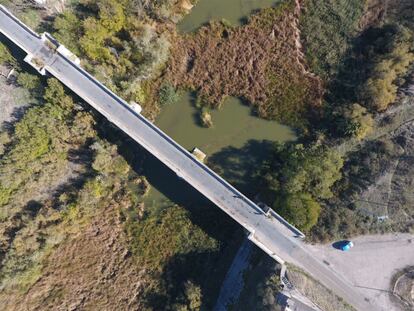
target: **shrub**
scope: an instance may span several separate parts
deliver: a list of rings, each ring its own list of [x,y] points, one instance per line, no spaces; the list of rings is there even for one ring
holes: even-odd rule
[[[205,110],[204,109],[201,113],[201,121],[203,126],[209,128],[213,126],[212,116],[211,115],[209,111]]]
[[[291,223],[296,226],[301,230],[308,231],[317,223],[318,219],[321,209],[320,205],[315,201],[309,193],[294,193],[292,194],[287,194],[277,198],[274,204],[273,208],[283,216],[287,220]]]
[[[29,90],[34,90],[40,87],[40,80],[38,76],[31,74],[23,72],[24,73],[19,73],[18,77],[17,78],[17,83],[21,86]]]
[[[368,112],[366,108],[356,103],[348,107],[340,110],[339,115],[334,121],[337,128],[335,129],[342,135],[351,137],[355,137],[359,140],[363,139],[373,130],[374,124],[374,120],[371,113]]]
[[[305,51],[307,59],[311,66],[313,71],[326,79],[330,78],[336,74],[347,50],[351,39],[356,33],[359,21],[363,13],[364,5],[364,1],[358,0],[343,0],[339,1],[333,0],[308,0],[304,3],[306,8],[300,22],[302,34],[305,44],[306,49]]]
[[[330,199],[333,195],[331,189],[334,183],[342,177],[341,171],[343,164],[343,160],[338,153],[328,148],[318,144],[306,146],[294,143],[275,143],[270,159],[266,162],[258,173],[264,185],[264,192],[266,195],[268,203],[291,222],[300,228],[307,231],[311,229],[316,223],[321,209],[319,205],[318,200]]]
[[[69,11],[65,11],[54,19],[53,27],[56,31],[54,32],[54,36],[57,40],[63,44],[70,50],[75,54],[79,54],[80,50],[79,49],[79,39],[81,35],[80,33],[81,27],[81,22],[73,12]]]
[[[160,105],[165,106],[163,105],[168,105],[177,103],[179,99],[179,94],[174,87],[170,84],[165,84],[161,85],[159,92],[159,101]]]
[[[277,193],[310,193],[315,199],[326,199],[332,197],[331,187],[341,176],[341,169],[343,165],[343,160],[338,153],[326,147],[316,144],[308,146],[294,143],[275,143],[274,149],[270,160],[266,162],[261,173],[264,179],[267,188]]]
[[[372,63],[366,83],[361,86],[360,93],[361,97],[369,108],[378,111],[385,111],[389,105],[395,101],[397,95],[398,85],[396,84],[397,78],[401,77],[408,71],[410,66],[414,61],[414,49],[412,45],[413,33],[403,26],[389,25],[384,27],[379,31],[380,35],[378,36],[370,49],[378,51],[376,55],[371,59]]]
[[[15,67],[17,64],[16,60],[14,58],[11,54],[9,49],[2,43],[0,41],[0,64],[4,64]]]

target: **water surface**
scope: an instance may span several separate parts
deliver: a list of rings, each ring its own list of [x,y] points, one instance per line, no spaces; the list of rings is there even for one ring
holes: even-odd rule
[[[227,99],[221,110],[216,110],[211,112],[214,127],[208,129],[200,126],[199,111],[194,107],[195,97],[189,92],[183,94],[180,100],[177,104],[164,107],[156,122],[160,128],[190,152],[195,146],[208,155],[207,161],[218,173],[246,194],[254,192],[251,186],[254,181],[253,175],[266,156],[273,141],[286,141],[295,139],[295,134],[291,129],[276,122],[266,121],[253,115],[250,108],[238,99],[234,98]],[[226,20],[235,26],[242,25],[253,12],[260,9],[275,6],[282,0],[199,0],[189,14],[185,16],[178,26],[180,32],[192,32],[212,20]],[[145,174],[153,186],[146,200],[146,204],[155,207],[160,207],[164,201],[169,205],[170,200],[178,204],[188,206],[204,204],[206,200],[200,194],[170,171],[162,164],[151,156],[144,165]]]
[[[182,93],[180,100],[175,104],[164,107],[155,124],[186,149],[191,151],[195,146],[207,154],[207,160],[219,174],[245,193],[249,191],[249,185],[252,181],[251,177],[268,153],[273,141],[286,141],[295,139],[295,135],[292,129],[277,122],[265,120],[255,116],[249,107],[236,98],[229,98],[222,104],[222,109],[211,111],[213,127],[209,128],[201,127],[198,109],[194,106],[195,98],[191,92]],[[145,203],[152,205],[159,205],[163,201],[167,201],[167,197],[177,203],[185,205],[200,201],[200,195],[192,190],[176,177],[174,173],[169,172],[163,165],[157,164],[157,160],[150,158],[146,164],[146,175],[153,186]]]
[[[184,17],[182,21],[178,25],[178,29],[182,32],[191,32],[196,30],[196,29],[212,20],[216,20],[217,21],[225,19],[235,26],[243,24],[249,15],[255,11],[264,8],[272,7],[281,2],[280,0],[199,0],[197,4],[192,9],[190,13]]]
[[[223,104],[220,110],[215,109],[211,111],[213,126],[212,128],[206,128],[200,125],[198,110],[194,106],[195,97],[191,93],[187,92],[182,95],[180,100],[177,104],[166,106],[159,116],[156,122],[157,126],[164,131],[186,149],[191,150],[196,146],[209,156],[225,147],[230,147],[241,148],[248,140],[260,140],[283,141],[292,140],[295,136],[292,130],[288,127],[274,121],[270,121],[262,119],[253,115],[250,107],[242,103],[239,99],[232,97],[226,99]]]

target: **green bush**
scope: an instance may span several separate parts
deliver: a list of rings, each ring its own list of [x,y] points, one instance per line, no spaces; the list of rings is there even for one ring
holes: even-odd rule
[[[375,39],[375,41],[368,48],[367,56],[370,57],[371,67],[368,72],[369,72],[367,81],[362,86],[360,90],[360,95],[367,107],[377,111],[382,111],[386,110],[388,106],[396,100],[398,85],[396,84],[397,78],[405,75],[414,61],[414,48],[412,44],[414,37],[413,32],[404,27],[396,25],[387,25],[378,31],[379,35]],[[373,56],[371,51],[375,51]]]
[[[263,184],[263,192],[265,195],[266,201],[291,222],[300,228],[308,231],[316,224],[321,209],[318,202],[333,197],[332,187],[342,176],[341,171],[343,164],[343,160],[338,153],[326,147],[319,144],[315,144],[307,146],[295,143],[275,143],[270,158],[262,167],[258,173],[259,178]]]
[[[279,213],[288,221],[301,230],[308,231],[317,223],[318,219],[321,209],[320,205],[315,201],[309,193],[291,193],[293,194],[288,194],[278,197],[274,203],[273,208]]]
[[[21,86],[29,90],[34,90],[40,87],[40,80],[38,76],[31,74],[23,72],[24,73],[19,73],[18,77],[17,78],[17,83]]]
[[[358,0],[307,0],[305,3],[305,9],[300,21],[301,31],[305,44],[305,53],[308,61],[313,71],[326,79],[333,77],[338,72],[338,67],[342,62],[350,43],[350,41],[356,34],[359,21],[363,13],[364,7],[364,1]]]
[[[81,22],[77,16],[73,12],[69,11],[66,11],[56,17],[53,24],[53,28],[55,29],[54,36],[57,40],[63,44],[70,50],[74,53],[78,55],[80,54],[79,45],[79,39],[81,36]]]
[[[174,87],[170,84],[164,84],[160,87],[159,94],[159,101],[160,105],[165,106],[163,105],[168,105],[177,103],[179,99],[179,94]]]
[[[8,203],[10,199],[12,190],[8,188],[3,186],[0,183],[0,206],[2,206]]]
[[[0,64],[4,64],[9,65],[14,67],[18,64],[17,63],[15,59],[11,54],[10,50],[2,43],[0,41]]]
[[[266,162],[262,169],[261,175],[264,179],[267,188],[277,193],[302,193],[300,192],[310,193],[314,198],[321,199],[326,199],[332,197],[331,187],[341,176],[341,169],[343,165],[343,160],[337,152],[321,145],[314,144],[309,146],[293,143],[275,143],[273,152],[270,160]]]
[[[334,116],[334,120],[332,120],[336,128],[336,130],[341,136],[354,137],[360,140],[364,139],[367,135],[373,131],[374,125],[374,120],[371,113],[368,112],[366,108],[356,103],[348,107],[344,108],[340,108],[339,112]]]

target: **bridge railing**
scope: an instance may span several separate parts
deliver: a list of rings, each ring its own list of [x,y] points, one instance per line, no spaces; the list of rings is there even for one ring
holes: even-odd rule
[[[291,224],[287,221],[281,216],[278,213],[271,209],[270,208],[266,214],[272,216],[284,225],[296,235],[296,237],[302,238],[302,239],[306,237],[304,233]]]
[[[2,5],[0,5],[0,10],[18,24],[33,36],[40,39],[40,35],[35,32],[29,27],[22,22],[16,17],[6,8]]]

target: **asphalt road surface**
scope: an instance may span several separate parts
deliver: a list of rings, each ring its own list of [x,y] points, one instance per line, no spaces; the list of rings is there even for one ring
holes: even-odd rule
[[[59,80],[142,146],[154,155],[181,178],[185,180],[229,215],[251,233],[250,239],[274,258],[283,260],[299,266],[359,310],[365,311],[381,309],[367,302],[350,283],[337,274],[322,262],[309,254],[304,243],[295,237],[293,233],[278,221],[266,215],[264,211],[203,164],[198,161],[190,154],[154,125],[141,115],[132,110],[127,103],[100,84],[97,80],[67,58],[51,49],[42,41],[40,37],[29,29],[4,9],[0,6],[0,31],[23,50],[42,62],[47,72]]]

